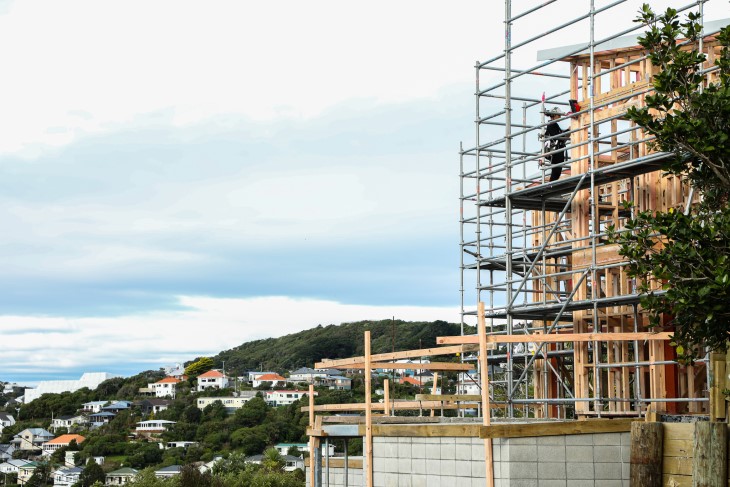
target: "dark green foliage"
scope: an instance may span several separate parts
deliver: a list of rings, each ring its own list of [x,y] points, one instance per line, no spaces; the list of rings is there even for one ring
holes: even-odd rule
[[[86,465],[80,476],[78,484],[77,482],[78,487],[90,487],[97,481],[103,484],[105,481],[105,474],[101,466],[92,460]]]
[[[629,259],[628,273],[639,279],[639,290],[646,294],[641,305],[650,311],[651,323],[656,325],[664,318],[672,318],[668,324],[674,326],[678,357],[691,360],[707,347],[725,351],[730,326],[730,211],[728,204],[730,193],[730,53],[727,47],[730,42],[730,27],[725,27],[717,37],[724,46],[716,64],[719,69],[719,81],[700,90],[704,76],[697,70],[706,57],[696,50],[699,32],[698,15],[692,13],[681,22],[673,8],[657,16],[645,3],[637,21],[648,24],[649,30],[639,43],[651,53],[651,62],[662,69],[654,78],[655,95],[646,97],[647,108],[629,109],[629,118],[656,136],[655,148],[673,155],[664,167],[668,172],[688,178],[693,187],[702,193],[702,202],[691,210],[689,216],[673,209],[666,213],[639,213],[626,226],[627,232],[609,231],[611,239],[620,243],[620,253]],[[649,291],[659,285],[667,294],[657,295]]]
[[[237,427],[251,427],[262,423],[271,409],[261,397],[254,397],[237,410],[234,415],[234,422]]]
[[[406,322],[399,320],[382,320],[382,321],[346,323],[339,325],[322,326],[283,337],[248,342],[236,348],[221,353],[213,359],[217,363],[226,362],[226,369],[241,373],[250,370],[257,370],[261,368],[283,372],[305,366],[310,366],[324,358],[334,359],[362,355],[364,351],[363,346],[363,332],[370,329],[372,340],[372,353],[385,353],[394,350],[405,350],[432,347],[436,345],[436,337],[440,336],[460,334],[460,327],[456,324],[450,324],[443,321],[425,322]],[[474,333],[473,328],[467,327],[466,333]]]

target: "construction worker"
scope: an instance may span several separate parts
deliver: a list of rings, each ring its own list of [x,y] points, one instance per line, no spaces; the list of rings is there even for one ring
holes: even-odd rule
[[[560,150],[565,148],[568,136],[562,135],[567,130],[563,130],[555,120],[563,116],[558,108],[554,108],[545,112],[551,120],[546,127],[543,136],[543,152],[548,154],[544,157],[545,163],[553,166],[549,180],[550,182],[558,180],[562,172],[563,167],[558,165],[566,161],[566,151]],[[559,151],[552,154],[549,153],[554,151]]]

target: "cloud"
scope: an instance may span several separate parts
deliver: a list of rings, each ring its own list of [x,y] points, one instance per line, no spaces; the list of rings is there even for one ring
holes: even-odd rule
[[[345,304],[330,300],[298,299],[281,296],[264,296],[242,299],[226,299],[204,296],[178,296],[177,300],[182,310],[133,314],[113,317],[58,318],[52,317],[0,316],[0,333],[3,337],[3,345],[0,349],[0,361],[3,365],[1,380],[22,380],[33,382],[42,379],[78,377],[83,371],[102,371],[125,375],[189,360],[198,356],[209,356],[251,340],[285,335],[322,324],[339,324],[343,322],[394,318],[412,321],[426,321],[441,320],[458,323],[459,313],[455,307],[401,306],[376,306]]]

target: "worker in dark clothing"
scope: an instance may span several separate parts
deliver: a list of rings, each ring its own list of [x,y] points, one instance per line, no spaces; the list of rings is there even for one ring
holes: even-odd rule
[[[546,112],[551,121],[546,127],[543,138],[544,148],[544,152],[548,154],[544,156],[546,163],[553,166],[549,180],[550,182],[558,180],[562,172],[563,167],[558,165],[566,161],[566,151],[560,150],[565,148],[568,136],[562,135],[565,131],[559,125],[555,120],[562,116],[558,108]],[[552,154],[548,153],[558,151]]]

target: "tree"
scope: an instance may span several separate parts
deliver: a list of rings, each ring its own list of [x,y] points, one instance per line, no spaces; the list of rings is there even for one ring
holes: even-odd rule
[[[185,369],[185,374],[191,377],[197,376],[212,369],[215,364],[211,358],[207,357],[202,357],[188,365]]]
[[[105,481],[105,474],[101,466],[99,465],[92,459],[88,463],[80,475],[78,485],[78,487],[92,487],[96,482],[100,482],[103,484]]]
[[[730,190],[730,28],[726,27],[716,36],[723,48],[715,63],[718,74],[717,82],[704,86],[705,76],[701,71],[705,56],[696,49],[700,34],[699,15],[691,12],[683,22],[672,8],[657,16],[648,5],[644,4],[636,21],[644,23],[650,28],[638,42],[649,51],[652,64],[661,69],[654,77],[655,94],[646,96],[646,107],[628,109],[628,117],[656,138],[653,147],[670,155],[663,168],[670,173],[684,177],[702,196],[701,203],[694,206],[689,214],[673,209],[666,212],[640,212],[626,224],[626,232],[609,229],[610,238],[621,245],[619,253],[629,259],[628,274],[638,279],[640,292],[644,293],[641,305],[649,311],[651,323],[674,326],[674,341],[679,359],[691,360],[708,348],[725,351],[730,325],[730,211],[728,204]],[[653,292],[660,287],[664,293]]]

